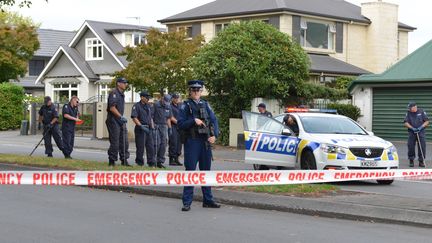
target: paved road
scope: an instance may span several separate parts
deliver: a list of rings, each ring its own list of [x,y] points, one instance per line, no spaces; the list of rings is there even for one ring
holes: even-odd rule
[[[277,212],[224,206],[220,209],[205,209],[194,203],[192,211],[185,213],[180,211],[180,201],[178,200],[99,190],[82,187],[45,187],[23,186],[19,187],[4,186],[0,188],[0,234],[3,242],[367,242],[430,242],[430,229],[402,226],[340,220],[299,215]]]
[[[379,185],[373,182],[361,182],[339,183],[336,185],[340,185],[342,189],[347,190],[393,195],[404,196],[418,198],[432,199],[432,193],[430,193],[432,185],[432,182],[418,182],[396,181],[391,186]],[[15,141],[6,139],[0,141],[0,153],[25,154],[30,153],[34,146],[33,141]],[[75,149],[72,156],[79,159],[84,159],[105,162],[107,157],[106,151],[91,149]],[[213,169],[218,170],[248,170],[252,169],[252,166],[241,162],[232,162],[217,160],[213,163]],[[396,143],[400,154],[406,152],[404,145],[401,143]],[[44,156],[44,149],[42,145],[36,150],[35,155]],[[56,157],[63,158],[63,154],[55,148],[54,156]],[[172,167],[170,169],[183,170],[183,167]],[[134,154],[132,152],[130,162],[134,161]],[[405,164],[401,163],[401,168],[408,168]],[[88,139],[87,138],[78,137],[77,139]],[[234,156],[238,157],[238,153]]]

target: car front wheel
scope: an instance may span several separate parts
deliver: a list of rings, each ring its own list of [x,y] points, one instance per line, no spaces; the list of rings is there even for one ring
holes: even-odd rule
[[[266,166],[265,165],[253,164],[254,171],[255,170],[268,170],[270,169]]]
[[[393,180],[377,180],[377,183],[381,185],[389,185],[393,183],[395,181]]]
[[[303,153],[302,152],[301,161],[301,169],[304,170],[315,170],[317,169],[316,162],[313,152],[312,152],[309,150],[308,150]]]

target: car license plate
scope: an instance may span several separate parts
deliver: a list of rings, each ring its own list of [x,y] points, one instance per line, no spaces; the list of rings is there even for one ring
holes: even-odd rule
[[[377,161],[361,161],[361,167],[376,167],[377,165]]]

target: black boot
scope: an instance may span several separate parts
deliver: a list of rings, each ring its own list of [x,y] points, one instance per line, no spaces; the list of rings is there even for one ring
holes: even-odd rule
[[[123,160],[121,163],[122,166],[127,166],[127,167],[131,166],[128,162],[127,160]]]
[[[211,202],[203,203],[203,207],[206,208],[220,208],[221,206],[213,201]]]
[[[52,153],[48,153],[47,157],[53,157]]]
[[[115,165],[115,161],[111,160],[109,160],[109,166],[110,166],[114,167]]]
[[[415,161],[411,160],[409,162],[409,167],[414,167],[414,162]]]
[[[169,157],[169,165],[174,166],[176,166],[177,165],[175,159],[175,157]]]
[[[180,163],[179,158],[180,157],[175,157],[175,162],[177,166],[181,166],[184,164]]]
[[[424,168],[425,166],[424,162],[423,161],[419,161],[419,167],[420,167]]]

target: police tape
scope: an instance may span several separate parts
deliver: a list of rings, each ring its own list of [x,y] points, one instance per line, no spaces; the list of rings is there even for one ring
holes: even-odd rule
[[[265,185],[299,184],[320,183],[365,180],[392,180],[396,179],[405,180],[419,180],[432,179],[432,169],[397,169],[393,170],[325,170],[307,171],[297,170],[243,171],[0,171],[0,185],[53,185],[70,186],[74,185],[91,186],[242,186]]]

